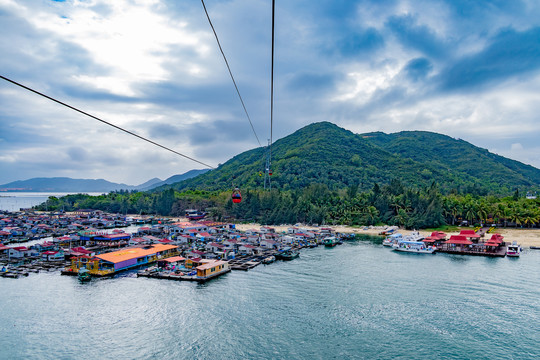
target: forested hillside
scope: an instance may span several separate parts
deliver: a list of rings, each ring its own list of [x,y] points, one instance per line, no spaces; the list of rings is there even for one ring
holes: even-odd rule
[[[373,133],[358,135],[327,122],[309,125],[274,143],[272,150],[272,187],[283,190],[300,189],[314,183],[326,184],[331,191],[357,185],[361,191],[369,190],[376,184],[383,185],[395,180],[412,187],[419,188],[436,182],[443,193],[503,194],[508,195],[517,189],[522,191],[537,190],[540,183],[540,170],[528,165],[496,155],[462,140],[456,140],[444,135],[420,131],[391,134]],[[219,190],[230,188],[234,185],[244,189],[257,189],[263,187],[263,177],[258,175],[264,170],[266,149],[258,148],[238,155],[216,169],[197,177],[172,186],[176,190],[190,189]]]

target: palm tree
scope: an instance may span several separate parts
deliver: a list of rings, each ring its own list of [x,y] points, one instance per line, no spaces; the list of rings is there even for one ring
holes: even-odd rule
[[[476,214],[478,213],[476,205],[474,201],[468,201],[468,202],[464,204],[464,213],[465,217],[469,222],[469,224],[472,224],[474,219],[475,219]]]
[[[486,209],[487,205],[483,202],[478,204],[477,213],[480,219],[480,223],[481,222],[485,224],[487,221],[487,211]]]
[[[375,219],[379,216],[379,211],[373,206],[369,206],[364,209],[364,212],[370,224],[374,224],[375,223]]]

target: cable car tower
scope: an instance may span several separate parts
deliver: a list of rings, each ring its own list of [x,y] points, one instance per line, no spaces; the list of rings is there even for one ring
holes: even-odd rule
[[[266,156],[266,160],[264,174],[264,187],[265,191],[268,187],[269,191],[271,188],[271,180],[270,176],[272,175],[272,171],[270,167],[271,161],[270,156],[270,152],[271,151],[267,151]],[[270,140],[268,140],[268,145],[267,149],[269,150],[270,148]]]

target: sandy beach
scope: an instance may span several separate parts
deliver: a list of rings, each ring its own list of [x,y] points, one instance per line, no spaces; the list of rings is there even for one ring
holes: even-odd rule
[[[508,243],[515,241],[523,247],[536,246],[540,246],[540,229],[512,228],[498,228],[492,233],[498,233],[504,236],[504,241]],[[371,235],[377,235],[386,228],[384,227],[372,227],[364,229],[362,228],[337,225],[339,226],[328,226],[337,232],[346,233],[351,233]],[[236,227],[240,230],[245,231],[251,229],[259,230],[262,225],[253,223],[251,224],[237,224]],[[287,232],[287,229],[291,227],[291,225],[283,225],[279,226],[269,226],[275,229],[276,232]],[[412,230],[399,229],[398,231],[405,235],[410,234]],[[431,232],[420,230],[420,234],[427,237],[431,234]],[[306,226],[302,226],[302,228],[309,229],[317,229],[317,227]],[[447,232],[448,237],[451,235],[456,235],[460,232]],[[485,239],[489,239],[492,234],[487,234]]]

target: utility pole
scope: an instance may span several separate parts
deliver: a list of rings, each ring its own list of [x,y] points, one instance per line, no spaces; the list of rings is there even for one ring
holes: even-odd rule
[[[268,140],[268,145],[267,149],[268,149],[267,153],[266,160],[264,175],[264,188],[266,191],[267,187],[267,183],[268,185],[268,189],[271,189],[271,184],[270,177],[271,173],[270,168],[270,151],[269,153],[270,145],[270,140]]]

